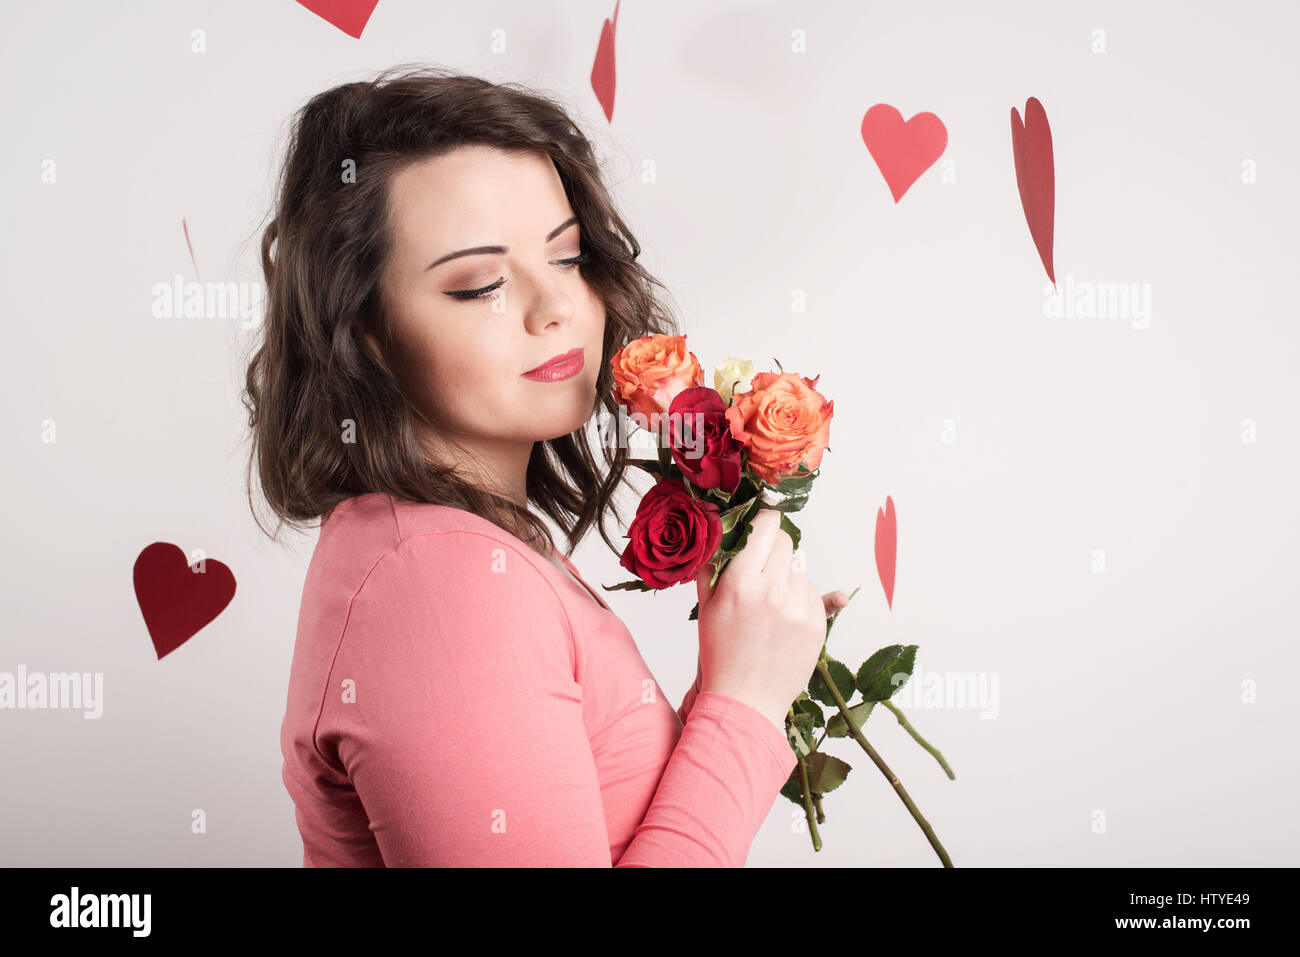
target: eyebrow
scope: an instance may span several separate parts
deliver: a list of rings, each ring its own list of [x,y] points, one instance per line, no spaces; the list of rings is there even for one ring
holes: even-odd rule
[[[508,247],[499,245],[489,245],[469,248],[450,253],[441,257],[426,267],[427,271],[449,260],[470,255],[493,254],[503,254],[508,251]],[[578,217],[573,216],[549,232],[544,241],[549,242],[570,226],[579,222]]]

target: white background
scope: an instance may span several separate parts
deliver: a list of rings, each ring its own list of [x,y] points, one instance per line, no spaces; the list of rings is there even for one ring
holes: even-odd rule
[[[599,32],[613,0],[436,4],[382,0],[359,41],[288,0],[11,6],[3,35],[5,350],[1,670],[103,672],[105,716],[93,722],[72,711],[0,711],[0,862],[16,865],[299,865],[302,849],[280,773],[279,733],[302,584],[315,534],[273,544],[254,525],[244,493],[247,418],[239,399],[250,336],[237,319],[154,318],[152,285],[195,278],[180,223],[186,218],[203,281],[261,281],[257,244],[289,118],[314,92],[413,60],[531,84],[564,97],[608,164],[609,181],[705,368],[733,354],[814,376],[836,406],[830,450],[802,525],[810,578],[823,590],[864,586],[832,634],[832,652],[854,665],[885,643],[918,643],[922,672],[997,674],[998,710],[911,707],[908,714],[957,771],[952,782],[881,708],[866,730],[939,833],[956,865],[1290,865],[1296,860],[1297,526],[1296,89],[1297,8],[1291,3],[943,3],[623,2],[617,27],[617,100],[608,123],[588,83]],[[885,780],[852,745],[831,747],[856,769],[825,801],[824,851],[814,855],[792,804],[779,797],[748,858],[752,865],[937,866],[938,860]],[[1045,104],[1056,151],[1056,278],[1150,284],[1150,324],[1044,318],[1045,274],[1020,210],[1008,115],[1031,95]],[[131,586],[134,558],[154,540],[203,551],[233,568],[239,586],[231,606],[179,650],[157,661]],[[896,205],[858,134],[863,113],[876,102],[939,115],[950,133],[946,153]],[[693,587],[658,596],[609,595],[674,706],[694,676]],[[890,610],[874,569],[874,517],[889,495],[898,509],[897,585]],[[625,580],[616,557],[593,535],[574,558],[592,584]],[[206,812],[207,834],[190,833],[194,808]],[[206,53],[191,52],[193,30],[205,30]]]

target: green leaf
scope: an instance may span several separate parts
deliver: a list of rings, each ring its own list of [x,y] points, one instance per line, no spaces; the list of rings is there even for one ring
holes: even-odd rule
[[[800,716],[796,716],[796,721],[787,723],[787,737],[796,753],[802,756],[808,756],[812,751],[811,745],[804,732],[799,726],[798,720]],[[808,718],[805,714],[801,717]]]
[[[850,736],[849,726],[842,713],[837,711],[828,721],[826,725],[826,736],[831,737],[846,737]],[[849,708],[849,711],[860,728],[866,722],[876,702],[872,701],[865,701]]]
[[[793,548],[797,550],[799,547],[801,533],[800,529],[789,520],[783,510],[780,519],[780,528],[786,531],[790,536],[793,542]]]
[[[807,491],[786,496],[774,504],[766,506],[785,513],[801,511],[807,504],[809,499],[809,495]]]
[[[779,793],[798,806],[803,807],[803,802],[802,789],[798,766],[797,763],[786,782],[782,787]]]
[[[612,585],[601,585],[602,589],[607,591],[628,590],[655,591],[652,587],[640,580],[631,580]]]
[[[819,796],[833,790],[845,781],[852,768],[848,763],[834,756],[818,751],[813,751],[807,758],[802,759],[808,775],[809,789],[812,795]],[[779,793],[797,806],[804,807],[803,794],[799,764],[795,765]]]
[[[852,768],[848,763],[823,751],[814,751],[806,759],[810,790],[815,794],[825,794],[832,791],[845,781]]]
[[[732,528],[728,531],[724,531],[720,548],[724,557],[734,556],[742,550],[752,529],[751,519],[761,504],[760,500],[756,498],[749,502],[728,511],[727,515],[738,510],[738,514],[732,519]]]
[[[814,471],[808,470],[805,462],[801,460],[797,471],[774,484],[760,481],[761,487],[760,491],[769,490],[779,497],[779,501],[773,504],[764,503],[769,507],[784,512],[794,512],[803,509],[807,504],[813,481],[820,475],[820,470]]]
[[[705,499],[711,499],[722,509],[730,504],[733,497],[720,488],[714,488],[705,490],[704,495]]]
[[[881,701],[889,698],[906,683],[913,669],[917,645],[891,645],[877,651],[860,667],[856,679],[856,686],[866,701]],[[895,680],[901,675],[901,680]]]
[[[737,524],[753,506],[756,499],[751,499],[721,512],[719,517],[724,535],[734,530]]]
[[[820,474],[820,470],[809,470],[805,462],[801,460],[796,471],[775,484],[764,483],[766,487],[782,495],[791,495],[808,491],[815,480]]]
[[[855,682],[854,675],[846,665],[828,656],[828,669],[836,688],[847,704],[855,692]],[[808,692],[811,697],[831,707],[836,707],[836,702],[819,671],[814,671],[808,686]]]
[[[825,726],[825,718],[821,707],[815,702],[807,697],[806,693],[801,693],[801,697],[792,702],[797,718],[800,712],[812,716],[812,726],[818,728]]]
[[[743,474],[741,480],[736,489],[731,496],[731,501],[742,502],[751,500],[758,496],[759,488],[751,478],[747,474]]]
[[[797,711],[790,723],[797,728],[811,749],[815,737],[816,725],[816,718],[813,714]]]

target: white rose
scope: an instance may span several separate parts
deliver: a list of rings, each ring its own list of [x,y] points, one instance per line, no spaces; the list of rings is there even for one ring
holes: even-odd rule
[[[716,366],[714,372],[715,388],[725,403],[730,404],[734,393],[742,393],[750,390],[755,373],[753,364],[749,359],[729,358]]]

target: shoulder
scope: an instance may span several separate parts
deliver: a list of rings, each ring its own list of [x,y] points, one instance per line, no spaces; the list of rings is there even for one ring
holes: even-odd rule
[[[376,492],[355,496],[338,503],[322,522],[315,561],[333,566],[345,566],[353,585],[358,588],[380,562],[437,564],[440,558],[468,553],[510,557],[544,577],[552,566],[516,536],[475,513],[449,506],[403,501],[385,493]]]
[[[362,522],[370,509],[381,514],[380,505],[389,509],[390,537],[385,548],[374,551],[350,603],[344,635],[365,633],[367,641],[399,639],[404,635],[440,636],[444,643],[458,644],[490,636],[497,645],[511,645],[516,640],[530,640],[538,645],[547,633],[555,638],[570,666],[576,662],[572,625],[555,579],[557,570],[514,535],[472,512],[444,506],[394,502],[385,495],[382,502],[365,502],[344,517],[344,521]]]
[[[551,591],[553,566],[518,537],[476,513],[449,506],[399,501],[385,495],[394,523],[394,541],[383,558],[434,565],[467,572],[466,579],[477,580],[486,566],[497,577],[525,579],[527,584],[535,586],[544,585]]]

